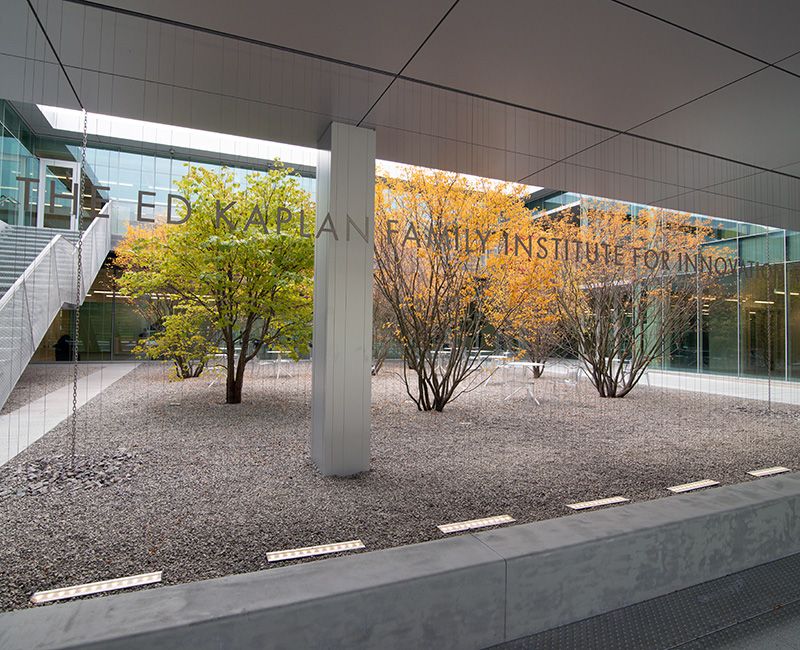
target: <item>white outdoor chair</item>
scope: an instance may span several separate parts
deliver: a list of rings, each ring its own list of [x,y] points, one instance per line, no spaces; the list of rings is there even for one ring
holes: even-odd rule
[[[517,369],[521,369],[522,373],[522,385],[517,387],[508,395],[503,399],[506,401],[522,390],[525,390],[528,397],[540,406],[541,404],[535,394],[534,388],[536,379],[533,375],[533,368],[541,364],[536,364],[531,362],[517,361],[504,364],[503,368],[512,370],[514,378]],[[530,378],[527,377],[528,373],[530,373]]]
[[[564,386],[568,388],[572,388],[575,391],[577,391],[581,375],[583,374],[583,368],[577,365],[567,367],[565,375],[553,381],[552,386],[553,395],[557,392],[559,386]]]
[[[650,387],[651,385],[650,383],[649,370],[645,370],[640,378],[640,382],[643,378],[647,382],[647,386]],[[630,372],[630,362],[626,360],[625,365],[625,371],[626,373]]]

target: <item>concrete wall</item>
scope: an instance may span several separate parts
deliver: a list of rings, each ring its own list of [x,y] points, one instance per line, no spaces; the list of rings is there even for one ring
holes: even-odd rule
[[[493,530],[421,544],[189,584],[33,609],[0,615],[0,645],[1,649],[98,647],[109,648],[171,648],[191,646],[195,650],[229,647],[289,648],[480,648],[528,635],[682,589],[800,552],[800,475],[792,474],[536,523]]]

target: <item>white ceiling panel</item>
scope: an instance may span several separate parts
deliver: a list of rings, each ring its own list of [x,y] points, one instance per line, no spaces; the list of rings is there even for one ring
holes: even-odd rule
[[[781,71],[768,68],[734,85],[701,99],[656,120],[633,132],[683,146],[710,152],[743,162],[773,168],[795,162],[800,156],[800,129],[797,124],[800,111],[800,80]]]
[[[364,124],[376,128],[383,127],[490,148],[553,161],[572,154],[611,136],[613,132],[514,107],[400,79],[391,86]]]
[[[780,64],[782,68],[786,69],[796,74],[800,75],[800,54],[797,54],[784,61]]]
[[[797,162],[780,168],[780,171],[795,176],[800,177],[800,162]]]
[[[647,182],[664,183],[676,188],[705,188],[753,174],[754,170],[750,167],[733,162],[628,135],[619,135],[579,154],[569,157],[565,162],[582,167],[590,174],[596,171],[610,171],[624,177]]]
[[[227,0],[223,2],[207,0],[102,0],[102,4],[187,23],[257,40],[393,72],[398,72],[452,4],[452,0],[404,0],[400,2],[377,2],[366,0],[307,0],[303,2],[289,2],[273,0]]]
[[[757,64],[750,59],[605,0],[546,0],[534,3],[527,0],[509,0],[493,10],[480,0],[462,0],[408,67],[406,75],[462,90],[624,130],[756,69]]]
[[[746,161],[800,175],[800,130],[796,126],[800,79],[772,68],[757,73],[760,63],[610,0],[511,0],[491,6],[477,0],[461,0],[398,80],[383,94],[392,75],[219,35],[64,0],[32,0],[84,104],[90,111],[314,147],[330,120],[356,124],[379,99],[362,125],[376,129],[380,158],[556,188],[786,226],[800,214],[800,180],[745,167]],[[450,2],[402,1],[389,4],[311,0],[302,5],[246,2],[103,0],[109,4],[376,68],[399,70],[450,6]],[[61,106],[74,106],[71,91],[25,1],[9,0],[0,31],[0,89],[2,98]],[[748,7],[725,3],[728,13],[711,37],[738,39],[733,45],[749,52],[753,39],[759,56],[776,56],[792,44],[783,23],[770,35]],[[772,0],[766,5],[777,23],[791,21],[791,7]],[[708,7],[702,6],[688,27],[706,33]],[[662,7],[676,23],[688,4],[680,0]],[[638,139],[602,127],[625,130],[648,119]],[[800,73],[800,54],[784,63]]]
[[[356,123],[382,93],[391,78],[384,74],[233,39],[59,0],[38,0],[37,9],[87,110],[107,114],[297,144],[313,147],[331,120]],[[9,99],[32,101],[30,96],[5,95]],[[64,102],[51,99],[40,103],[63,106]],[[39,48],[42,58],[50,50]]]
[[[628,4],[733,47],[771,63],[800,50],[797,31],[800,24],[800,3],[795,0],[696,0],[624,0]]]

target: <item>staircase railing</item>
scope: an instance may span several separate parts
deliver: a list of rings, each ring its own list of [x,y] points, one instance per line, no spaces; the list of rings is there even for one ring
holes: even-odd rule
[[[56,235],[37,256],[0,300],[0,378],[0,408],[4,404],[45,335],[53,320],[64,306],[75,306],[76,292],[77,247],[60,235]],[[110,235],[109,218],[96,218],[82,234],[82,253],[83,280],[79,295],[79,304],[82,303],[110,248]],[[106,215],[109,206],[103,209]]]
[[[94,219],[82,234],[82,284],[80,294],[80,303],[82,303],[108,254],[111,246],[111,233],[109,213],[112,205],[109,201],[100,213],[100,217]],[[74,299],[69,302],[74,304]],[[77,247],[74,254],[77,255]]]

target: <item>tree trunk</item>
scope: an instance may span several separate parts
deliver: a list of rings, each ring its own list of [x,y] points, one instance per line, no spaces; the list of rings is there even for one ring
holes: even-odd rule
[[[237,404],[241,403],[242,385],[243,383],[242,378],[238,378],[236,375],[232,376],[229,374],[226,381],[226,403],[231,404]]]
[[[226,334],[226,352],[227,360],[226,368],[227,372],[226,383],[226,403],[231,404],[237,404],[241,402],[242,381],[238,381],[235,354],[235,346],[232,332]]]

